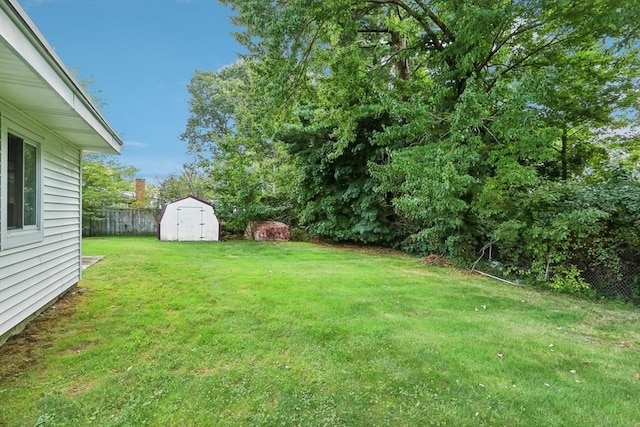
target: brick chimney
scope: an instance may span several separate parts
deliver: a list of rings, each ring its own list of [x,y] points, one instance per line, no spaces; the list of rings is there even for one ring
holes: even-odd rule
[[[139,202],[143,202],[143,201],[145,197],[146,190],[145,185],[145,179],[139,178],[138,177],[135,181],[135,193],[136,201]]]

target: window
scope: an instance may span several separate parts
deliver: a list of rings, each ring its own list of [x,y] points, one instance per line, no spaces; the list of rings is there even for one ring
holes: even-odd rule
[[[8,133],[7,181],[7,229],[21,229],[37,226],[37,156],[37,147],[26,142],[18,136]]]
[[[0,248],[3,250],[43,240],[42,213],[42,185],[41,152],[42,138],[18,124],[8,120],[3,120],[0,133],[2,143],[0,147],[0,157],[1,161],[0,178],[1,187],[0,198],[1,207],[0,214]]]

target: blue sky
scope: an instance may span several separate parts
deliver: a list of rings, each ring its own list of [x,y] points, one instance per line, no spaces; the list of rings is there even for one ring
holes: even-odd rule
[[[183,163],[189,159],[185,143],[178,138],[184,130],[189,113],[187,85],[196,70],[217,70],[235,61],[242,49],[233,38],[231,32],[239,30],[229,22],[232,11],[220,5],[214,0],[20,0],[20,4],[68,68],[75,69],[80,78],[93,80],[92,91],[97,91],[106,104],[102,111],[107,120],[124,139],[125,145],[123,153],[117,160],[126,165],[134,166],[139,169],[139,176],[153,183],[171,173],[179,172]]]

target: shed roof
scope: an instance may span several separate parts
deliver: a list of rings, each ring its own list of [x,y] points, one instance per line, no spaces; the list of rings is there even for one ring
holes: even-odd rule
[[[168,206],[169,206],[187,199],[191,199],[213,208],[214,208],[214,216],[215,214],[215,208],[213,204],[197,197],[192,195],[186,196],[170,200],[169,202],[165,203],[158,217],[158,224],[162,221]]]
[[[207,205],[214,207],[214,205],[213,204],[198,197],[192,195],[188,195],[186,196],[170,200],[166,205],[178,202],[184,200],[188,199],[192,199]]]
[[[0,0],[0,93],[3,99],[58,135],[84,150],[98,152],[115,154],[122,150],[123,141],[112,128],[68,70],[16,0]]]

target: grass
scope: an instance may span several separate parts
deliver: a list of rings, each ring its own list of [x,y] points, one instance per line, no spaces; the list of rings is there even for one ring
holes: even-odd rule
[[[640,426],[640,313],[629,306],[584,301],[503,285],[451,269],[430,267],[406,256],[300,243],[259,243],[239,241],[210,244],[159,242],[151,238],[96,238],[84,240],[84,255],[106,255],[105,260],[86,270],[78,289],[0,349],[0,425],[220,425],[385,426],[389,425]]]

